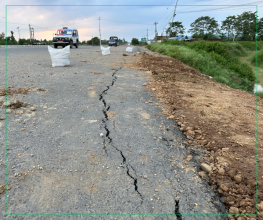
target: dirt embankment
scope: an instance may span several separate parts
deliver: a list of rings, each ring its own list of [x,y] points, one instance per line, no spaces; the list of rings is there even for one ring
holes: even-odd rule
[[[206,173],[200,172],[199,174],[208,181],[211,186],[216,185],[215,191],[225,198],[225,202],[230,208],[230,214],[256,214],[256,199],[258,202],[258,215],[230,215],[228,219],[263,219],[263,145],[262,141],[263,137],[263,100],[259,97],[256,103],[256,96],[243,91],[230,88],[223,84],[217,82],[211,78],[202,74],[196,70],[189,67],[181,62],[170,57],[151,52],[146,49],[148,54],[142,54],[138,56],[129,56],[123,65],[130,68],[146,70],[152,82],[145,86],[151,90],[154,94],[163,104],[162,113],[168,116],[168,119],[175,120],[184,134],[188,137],[188,142],[184,144],[191,152],[191,146],[196,146],[208,150],[207,156],[203,158],[201,162],[207,163],[210,167],[212,171]],[[258,161],[256,170],[256,154],[258,151]],[[256,178],[258,182],[258,192],[256,192]],[[256,137],[256,127],[258,128]],[[256,142],[258,148],[256,151]]]

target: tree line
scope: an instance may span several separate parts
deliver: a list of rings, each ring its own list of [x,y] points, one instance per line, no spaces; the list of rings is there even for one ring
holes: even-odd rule
[[[5,37],[5,33],[3,31],[0,35],[0,45],[5,45],[7,42],[7,45],[24,45],[36,43],[40,42],[49,45],[53,45],[53,41],[44,39],[45,40],[37,40],[35,39],[30,41],[30,39],[21,38],[17,41],[14,36],[14,32],[12,30],[11,32],[11,36]],[[85,45],[91,45],[96,46],[100,45],[100,40],[98,37],[94,37],[90,40],[86,41],[81,41],[80,44]],[[121,45],[127,43],[127,41],[123,38],[124,39],[119,39],[119,44]],[[101,40],[102,45],[108,44],[109,40],[103,39],[105,40]]]
[[[39,40],[35,40],[31,42],[30,39],[21,38],[17,41],[14,36],[14,32],[12,30],[11,32],[11,36],[9,36],[5,37],[5,33],[3,31],[0,35],[0,45],[5,45],[7,42],[7,45],[19,45],[32,44],[33,42],[37,43],[40,42],[51,45],[52,44],[52,40],[47,41],[46,39],[42,40],[43,39]]]
[[[208,16],[202,16],[198,18],[192,23],[190,25],[191,28],[187,31],[192,34],[193,39],[194,38],[213,39],[220,38],[224,40],[240,40],[245,41],[254,40],[252,41],[259,40],[263,40],[263,17],[259,19],[255,12],[248,11],[238,15],[229,16],[223,21],[221,21],[221,26],[215,19]],[[185,29],[181,21],[169,22],[169,27],[166,31],[167,34],[170,33],[170,37],[178,36],[179,34],[183,35],[185,33]]]
[[[98,37],[94,37],[90,40],[86,41],[82,41],[81,44],[84,45],[86,45],[84,44],[96,46],[100,45],[100,39]],[[122,45],[127,43],[127,42],[124,38],[122,39],[118,39],[119,45]],[[105,40],[101,40],[101,44],[103,45],[107,45],[109,42],[109,40],[103,39]]]

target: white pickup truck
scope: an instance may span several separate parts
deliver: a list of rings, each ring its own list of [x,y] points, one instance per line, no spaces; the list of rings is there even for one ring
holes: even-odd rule
[[[77,49],[79,45],[79,37],[77,29],[73,28],[71,28],[63,27],[63,29],[58,29],[56,35],[53,39],[53,44],[55,49],[56,48],[59,46],[62,46],[63,48],[69,44],[71,49],[73,46],[74,45]]]

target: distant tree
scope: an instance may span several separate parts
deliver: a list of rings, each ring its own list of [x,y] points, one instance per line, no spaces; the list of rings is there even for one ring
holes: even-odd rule
[[[92,45],[92,39],[88,41],[87,40],[87,45]]]
[[[189,29],[189,32],[194,33],[198,33],[202,35],[203,33],[203,35],[207,33],[215,34],[218,27],[218,23],[215,19],[208,16],[201,16],[192,23],[189,25],[193,28]]]
[[[3,31],[0,35],[0,45],[5,45],[5,41],[6,43],[5,39],[5,35]]]
[[[131,41],[132,45],[139,45],[139,40],[136,38],[132,38],[132,43]]]
[[[108,45],[108,40],[104,39],[105,40],[101,40],[101,44],[104,45]]]
[[[99,46],[100,44],[100,39],[97,37],[93,37],[91,41],[91,45],[95,46]],[[92,43],[93,40],[93,45]]]
[[[19,45],[24,45],[22,44],[27,43],[26,39],[23,38],[23,39],[20,38],[18,42]]]
[[[232,34],[235,34],[233,32],[236,25],[237,18],[235,17],[237,16],[228,16],[223,22],[222,20],[221,29],[221,30],[225,30],[226,31],[228,36],[228,41],[229,39],[230,34],[234,35]]]
[[[259,19],[258,22],[258,30],[257,28],[258,34],[258,38],[259,40],[263,40],[263,17]]]
[[[239,32],[241,36],[241,40],[255,40],[256,32],[256,16],[257,18],[256,12],[247,11],[249,12],[244,12],[240,15],[237,16],[237,20],[238,20],[236,24],[238,32]]]
[[[170,37],[174,37],[178,35],[179,34],[184,34],[185,30],[184,25],[183,27],[182,22],[174,21],[176,22],[171,22],[169,23],[170,27],[168,28],[167,28],[166,32],[167,34],[170,33]]]
[[[237,17],[233,26],[232,33],[233,40],[238,40],[238,37],[241,36],[242,32],[242,21],[241,17],[237,16]]]
[[[186,34],[185,39],[188,39],[188,36]]]
[[[220,39],[225,40],[226,38],[226,31],[224,29],[218,28],[217,31],[217,33]]]
[[[16,44],[17,43],[14,36],[13,37],[14,33],[15,32],[11,31],[10,43],[12,44]]]
[[[5,38],[5,33],[3,31],[0,35],[0,40],[4,40]]]
[[[192,38],[204,38],[204,34],[202,33],[194,33],[192,36]]]

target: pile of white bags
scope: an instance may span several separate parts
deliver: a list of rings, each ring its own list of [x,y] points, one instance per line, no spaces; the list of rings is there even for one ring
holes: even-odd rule
[[[133,51],[133,47],[127,47],[126,50],[126,52],[132,52]]]
[[[106,55],[110,54],[110,47],[108,47],[106,48],[101,46],[102,54],[102,55]]]
[[[50,54],[52,63],[52,67],[61,66],[66,66],[70,65],[70,59],[69,61],[70,55],[70,45],[69,45],[62,49],[55,49],[49,46],[48,45],[48,50]]]

